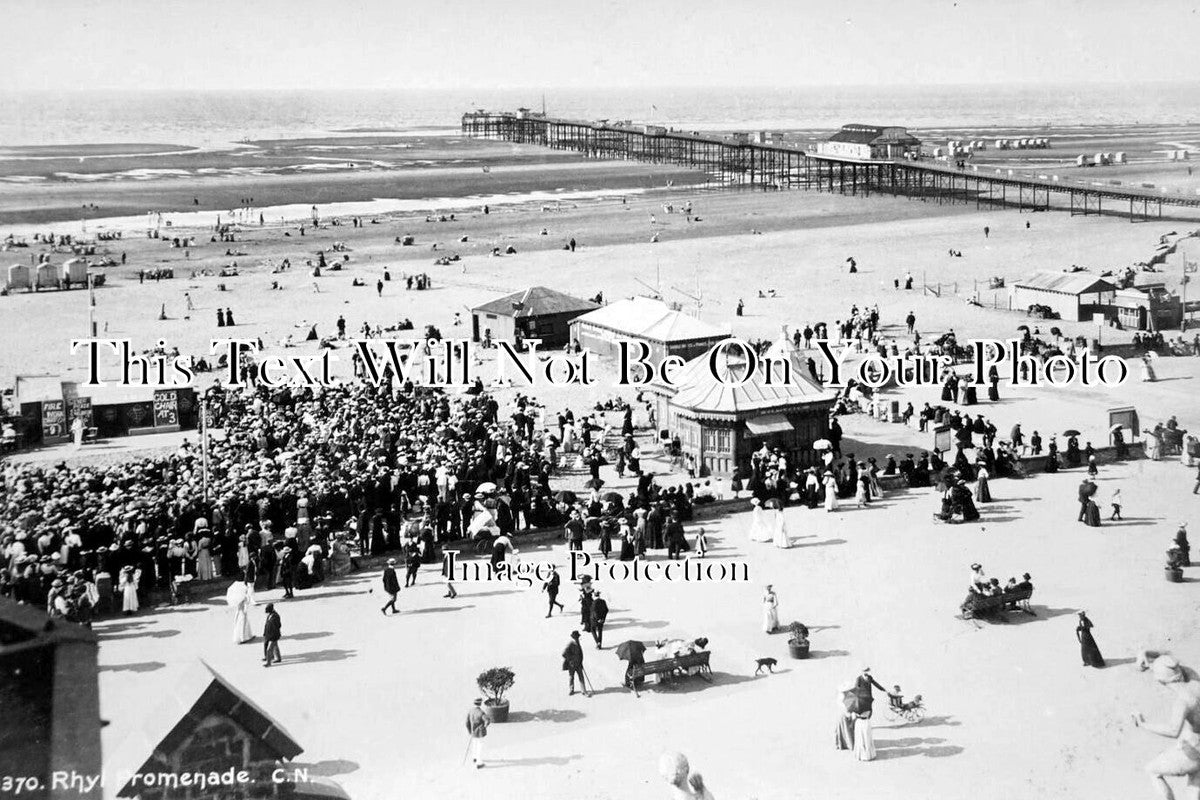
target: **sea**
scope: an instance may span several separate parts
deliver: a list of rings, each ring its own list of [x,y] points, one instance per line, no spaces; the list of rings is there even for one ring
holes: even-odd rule
[[[505,89],[501,90],[240,91],[0,93],[0,147],[126,143],[156,143],[220,149],[248,140],[375,134],[386,135],[454,133],[465,110],[510,110],[523,106],[564,118],[630,120],[691,130],[830,130],[849,122],[900,125],[927,132],[1016,128],[1023,130],[1082,126],[1177,125],[1200,121],[1200,81],[1143,84],[894,86],[770,88]]]

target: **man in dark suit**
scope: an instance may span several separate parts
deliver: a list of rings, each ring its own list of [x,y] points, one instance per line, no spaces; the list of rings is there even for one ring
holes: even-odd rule
[[[870,716],[872,712],[873,699],[873,692],[872,687],[877,688],[886,694],[887,690],[872,677],[870,667],[865,667],[855,681],[855,692],[858,698],[859,713],[866,716]]]
[[[398,613],[396,606],[397,596],[401,588],[398,581],[395,568],[396,560],[390,557],[383,572],[382,579],[384,593],[388,595],[389,599],[387,603],[381,608],[381,611],[386,617],[389,607],[393,614]]]
[[[548,612],[546,616],[548,619],[556,605],[561,611],[565,610],[564,606],[556,600],[560,587],[561,579],[555,568],[551,565],[551,575],[549,580],[545,582],[542,588],[548,595],[549,601]]]
[[[265,609],[266,615],[263,634],[264,640],[264,667],[268,667],[273,663],[278,663],[282,661],[278,643],[281,638],[281,618],[275,610],[274,604],[268,604]]]
[[[572,630],[571,639],[562,654],[563,661],[562,666],[563,671],[569,671],[569,695],[575,695],[575,676],[579,676],[581,690],[585,695],[590,696],[583,678],[583,652],[579,643],[580,633]]]
[[[592,634],[596,644],[597,649],[602,649],[602,639],[604,626],[609,609],[606,601],[601,596],[601,592],[595,592],[591,607],[591,618]]]
[[[422,557],[418,547],[410,545],[406,557],[406,574],[405,587],[415,586],[417,582],[417,577],[422,561]]]
[[[684,535],[683,527],[675,513],[672,513],[666,526],[665,534],[668,548],[668,558],[673,560],[677,559],[686,548],[686,541]]]

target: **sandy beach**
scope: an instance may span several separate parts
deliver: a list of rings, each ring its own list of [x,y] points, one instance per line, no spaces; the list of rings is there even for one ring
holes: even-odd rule
[[[98,624],[105,752],[120,753],[141,724],[132,699],[164,688],[199,656],[247,692],[305,744],[303,761],[359,798],[398,796],[650,798],[660,796],[652,765],[662,749],[683,749],[720,797],[951,797],[970,784],[977,798],[1137,795],[1145,790],[1140,768],[1159,744],[1127,723],[1130,708],[1161,714],[1166,698],[1132,663],[1139,648],[1168,646],[1187,662],[1200,658],[1192,582],[1170,586],[1161,580],[1161,557],[1178,522],[1195,517],[1191,472],[1177,463],[1140,461],[1103,469],[1102,493],[1120,485],[1128,502],[1126,522],[1095,530],[1074,524],[1075,473],[993,483],[996,499],[978,524],[944,527],[929,522],[939,500],[931,489],[900,491],[865,509],[833,514],[789,508],[786,516],[797,546],[785,551],[747,541],[744,512],[706,522],[718,560],[745,560],[753,570],[750,584],[612,585],[613,640],[705,636],[713,642],[715,683],[631,696],[619,687],[622,666],[610,651],[586,653],[597,696],[566,698],[556,657],[573,619],[543,620],[537,590],[470,585],[448,606],[433,573],[401,595],[402,616],[384,620],[374,610],[378,568],[326,586],[284,605],[294,663],[268,675],[226,640],[229,616],[221,601]],[[885,336],[898,336],[909,310],[925,339],[953,329],[963,336],[1010,338],[1029,320],[986,281],[1079,264],[1097,272],[1146,260],[1176,221],[1131,225],[1121,219],[991,210],[881,197],[859,198],[804,192],[706,192],[664,185],[667,172],[633,164],[556,163],[495,168],[506,190],[644,182],[654,193],[561,203],[517,202],[491,212],[465,203],[453,222],[426,221],[426,214],[379,214],[361,226],[324,224],[300,237],[296,222],[240,225],[234,242],[208,242],[209,229],[171,228],[169,235],[199,237],[188,250],[133,234],[104,245],[119,261],[96,294],[101,331],[147,348],[160,338],[188,353],[204,354],[210,337],[230,333],[261,338],[270,350],[313,325],[325,336],[343,314],[350,330],[407,318],[455,337],[454,316],[503,293],[541,284],[584,297],[602,291],[607,299],[654,291],[743,337],[777,339],[783,326],[842,319],[853,305],[879,305]],[[1070,390],[1021,389],[981,408],[1003,432],[1015,422],[1048,432],[1075,426],[1099,442],[1106,436],[1108,406],[1136,404],[1146,425],[1175,413],[1183,428],[1200,428],[1191,382],[1200,378],[1200,359],[1163,359],[1159,382],[1085,394]],[[85,293],[53,291],[0,297],[0,314],[19,323],[0,357],[0,384],[27,373],[82,374],[64,340],[86,329]],[[864,766],[831,749],[837,685],[868,664],[884,682],[924,695],[930,716],[916,727],[877,722],[878,762]],[[473,675],[498,659],[515,668],[514,719],[489,740],[496,770],[460,770],[459,701],[474,691]],[[955,618],[972,560],[1003,577],[1032,572],[1036,616],[1003,627]],[[757,600],[763,583],[775,584],[785,620],[802,619],[813,631],[814,660],[782,661],[776,675],[752,676],[755,658],[778,654],[781,639],[759,633]],[[350,174],[315,178],[262,177],[222,189],[230,197],[253,192],[256,204],[361,197],[358,179]],[[928,435],[856,416],[844,419],[849,448],[862,455],[929,448]],[[482,193],[479,169],[443,167],[380,177],[390,193]],[[1111,668],[1100,673],[1081,669],[1072,630],[1080,609],[1089,611]],[[135,207],[174,188],[159,182],[145,188],[106,185],[105,210]],[[543,402],[581,407],[617,391],[602,381],[594,387],[542,388]],[[305,265],[340,242],[345,268],[314,279]],[[363,738],[360,721],[366,696],[387,733]],[[562,545],[538,545],[523,556],[567,563]],[[931,389],[912,389],[888,395],[917,403],[936,399]],[[403,275],[428,273],[429,291],[405,291]],[[137,271],[167,267],[175,279],[139,283]],[[235,331],[215,327],[217,307],[236,311]],[[1095,335],[1090,323],[1058,323],[1068,335]],[[238,262],[238,277],[191,277]],[[892,281],[912,272],[919,289],[896,290]],[[696,221],[664,210],[691,201]],[[1164,265],[1170,281],[1182,274],[1179,253]],[[44,460],[77,456],[61,448],[32,456]],[[462,256],[450,267],[432,264],[443,253]],[[1103,331],[1105,342],[1129,340],[1129,332]],[[70,185],[45,211],[82,190]],[[171,447],[187,433],[145,445]],[[23,261],[36,249],[4,253]],[[611,486],[629,486],[605,468]],[[292,270],[271,272],[286,257]],[[489,255],[511,245],[516,255]]]

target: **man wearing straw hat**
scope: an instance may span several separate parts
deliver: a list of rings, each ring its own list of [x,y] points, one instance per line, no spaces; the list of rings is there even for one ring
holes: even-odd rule
[[[466,720],[466,727],[469,734],[468,751],[476,768],[484,768],[483,755],[483,738],[486,737],[489,720],[482,710],[482,698],[476,698],[472,709],[469,710]]]

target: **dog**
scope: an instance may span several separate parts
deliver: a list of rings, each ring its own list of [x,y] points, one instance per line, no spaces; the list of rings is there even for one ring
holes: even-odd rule
[[[773,668],[777,661],[775,658],[766,657],[768,658],[762,658],[756,659],[757,668],[754,674],[758,675],[764,667],[768,669],[768,672],[773,673]]]

